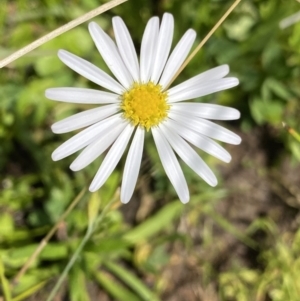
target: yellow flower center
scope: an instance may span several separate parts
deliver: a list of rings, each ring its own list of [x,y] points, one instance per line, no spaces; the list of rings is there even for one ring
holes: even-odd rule
[[[162,87],[151,82],[145,84],[141,83],[134,83],[132,87],[121,96],[121,109],[123,109],[123,113],[125,118],[129,119],[134,125],[139,125],[143,127],[148,131],[152,126],[156,126],[166,118],[169,110],[170,106],[167,102],[167,92],[162,92]]]

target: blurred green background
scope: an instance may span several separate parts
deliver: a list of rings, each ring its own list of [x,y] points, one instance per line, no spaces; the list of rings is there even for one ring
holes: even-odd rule
[[[300,214],[300,143],[298,133],[300,129],[300,23],[280,30],[279,21],[300,9],[300,3],[294,0],[243,0],[240,4],[176,80],[180,82],[203,71],[225,63],[230,65],[231,74],[241,79],[237,88],[211,95],[199,100],[235,107],[241,111],[241,120],[223,124],[242,136],[243,142],[238,146],[224,146],[233,156],[232,162],[225,164],[203,153],[199,153],[218,176],[219,185],[212,189],[182,163],[191,194],[191,202],[185,206],[181,204],[163,170],[151,137],[147,137],[140,174],[134,196],[128,205],[121,205],[117,199],[124,163],[124,158],[103,188],[95,194],[84,193],[79,202],[64,221],[58,224],[58,230],[17,283],[12,282],[29,257],[76,196],[89,184],[101,161],[97,160],[82,171],[74,173],[68,168],[75,155],[58,162],[51,161],[52,151],[73,134],[54,135],[49,128],[54,122],[91,106],[77,105],[53,102],[44,97],[45,88],[64,86],[92,87],[90,83],[62,64],[56,54],[58,49],[67,49],[108,71],[89,36],[86,23],[62,35],[0,70],[0,300],[46,300],[65,267],[84,237],[88,238],[57,293],[55,300],[90,301],[96,300],[107,301],[163,300],[168,301],[194,300],[213,301],[250,301],[255,300],[298,301],[300,294]],[[69,1],[47,0],[1,0],[0,13],[0,59],[62,25],[105,2],[95,0]],[[128,2],[93,19],[112,36],[111,18],[119,14],[128,26],[138,51],[145,24],[151,16],[171,12],[175,18],[174,46],[188,28],[196,29],[198,44],[232,3],[226,0],[129,0]],[[98,223],[94,220],[98,212],[102,214]],[[104,211],[108,203],[113,205]]]

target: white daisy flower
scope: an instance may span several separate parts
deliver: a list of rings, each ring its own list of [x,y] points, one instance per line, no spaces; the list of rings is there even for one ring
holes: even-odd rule
[[[67,87],[46,89],[46,98],[59,101],[88,104],[98,104],[102,106],[79,113],[53,124],[52,129],[54,133],[60,134],[87,127],[57,148],[52,155],[54,162],[85,148],[69,167],[74,171],[81,170],[110,148],[92,182],[89,191],[96,191],[103,185],[116,166],[133,136],[127,157],[123,174],[121,190],[121,201],[126,204],[131,199],[139,172],[144,144],[144,137],[147,132],[152,133],[162,164],[182,203],[187,203],[190,197],[187,183],[175,153],[193,170],[211,186],[217,185],[217,179],[211,170],[195,151],[191,144],[225,162],[229,162],[231,158],[230,154],[212,139],[232,144],[238,144],[242,141],[238,135],[208,120],[232,120],[240,118],[240,113],[235,109],[213,104],[184,102],[238,85],[238,78],[225,77],[229,72],[229,66],[223,65],[200,74],[170,89],[166,88],[188,55],[196,36],[195,30],[189,29],[184,35],[170,54],[174,25],[173,15],[165,13],[160,24],[158,17],[151,18],[147,24],[141,43],[140,59],[139,61],[128,29],[120,17],[113,17],[113,26],[116,43],[94,22],[89,24],[89,30],[95,44],[106,63],[117,80],[113,78],[94,65],[83,59],[64,50],[59,50],[58,55],[62,62],[79,74],[109,91]]]

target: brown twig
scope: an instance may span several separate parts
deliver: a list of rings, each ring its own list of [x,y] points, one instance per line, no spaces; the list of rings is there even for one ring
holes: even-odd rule
[[[44,36],[30,44],[19,50],[15,52],[6,58],[0,61],[0,69],[17,59],[52,39],[89,20],[102,13],[114,7],[129,0],[113,0],[75,19],[53,31]]]
[[[300,142],[300,134],[293,128],[288,125],[284,122],[282,122],[282,125],[284,129],[286,129],[289,134],[299,142]]]
[[[12,282],[12,286],[13,286],[17,285],[20,279],[26,272],[31,265],[47,244],[48,242],[55,233],[57,229],[58,229],[60,225],[66,218],[69,214],[82,198],[86,191],[85,187],[76,197],[72,202],[67,209],[59,219],[57,222],[43,239],[38,246],[34,252],[28,259],[24,265],[15,277]]]
[[[187,65],[193,58],[214,33],[224,21],[228,16],[235,8],[241,1],[242,0],[236,0],[230,7],[217,23],[215,25],[205,37],[196,48],[184,62],[179,69],[167,86],[165,89],[168,89],[173,82]]]

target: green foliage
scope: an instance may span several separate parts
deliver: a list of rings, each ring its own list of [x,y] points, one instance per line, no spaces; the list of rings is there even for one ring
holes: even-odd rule
[[[261,252],[260,257],[260,261],[264,268],[263,270],[245,269],[236,269],[232,271],[220,274],[221,294],[223,300],[265,300],[269,298],[274,301],[295,300],[299,297],[300,287],[297,275],[300,273],[300,261],[299,257],[300,245],[299,243],[300,229],[294,234],[286,233],[282,236],[278,235],[276,226],[272,222],[267,220],[263,221],[256,220],[257,226],[270,231],[273,236],[273,244]]]
[[[243,231],[215,211],[215,207],[226,195],[226,189],[210,188],[185,166],[183,167],[191,193],[191,203],[184,206],[178,201],[174,190],[165,174],[150,136],[146,137],[145,157],[141,180],[135,202],[141,203],[144,211],[142,218],[134,211],[128,221],[121,212],[117,203],[123,163],[117,168],[100,191],[94,194],[86,193],[79,203],[59,226],[58,230],[16,285],[10,286],[19,271],[82,188],[88,185],[98,168],[102,158],[78,173],[72,173],[68,167],[75,156],[54,163],[51,158],[52,151],[73,134],[54,135],[50,128],[54,122],[92,106],[65,104],[45,99],[44,90],[51,87],[70,86],[95,88],[95,86],[63,65],[56,56],[58,49],[66,49],[90,61],[104,70],[109,71],[88,34],[87,24],[82,24],[12,63],[8,68],[1,69],[0,88],[0,293],[6,301],[20,301],[41,293],[46,301],[55,280],[60,277],[73,254],[82,245],[81,249],[67,276],[66,293],[71,301],[92,300],[89,284],[93,283],[113,299],[121,301],[161,300],[167,286],[163,269],[173,261],[171,246],[181,246],[185,252],[192,252],[195,243],[191,234],[180,231],[180,227],[194,226],[201,233],[200,250],[212,250],[216,244],[212,228],[217,227],[258,253],[257,267],[252,267],[239,263],[231,265],[224,271],[216,271],[213,262],[201,259],[194,264],[204,272],[204,283],[214,282],[221,301],[250,300],[298,301],[300,293],[298,277],[300,270],[300,231],[281,231],[272,221],[256,218],[247,231]],[[275,1],[244,0],[175,81],[179,82],[220,64],[229,64],[233,75],[240,79],[239,87],[205,97],[200,100],[238,108],[242,114],[241,121],[230,126],[251,131],[262,126],[274,130],[285,155],[300,162],[299,120],[300,76],[300,23],[281,31],[278,26],[279,21],[299,9],[297,1]],[[2,0],[0,12],[0,59],[100,4],[98,0],[71,1]],[[168,11],[175,16],[174,45],[188,28],[195,28],[198,44],[223,13],[230,1],[171,0],[167,1],[130,0],[124,4],[94,19],[108,34],[112,35],[111,17],[116,14],[124,18],[138,50],[146,21],[152,16]],[[266,244],[258,245],[251,235],[261,230],[267,235]],[[219,161],[202,153],[201,155],[215,171]],[[115,206],[107,211],[98,224],[97,219],[112,200]],[[148,198],[152,202],[150,207],[144,200]],[[148,186],[148,191],[139,188]],[[84,241],[87,234],[92,234]]]

